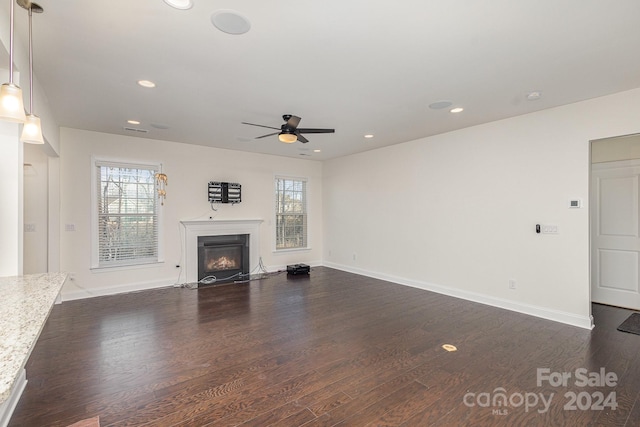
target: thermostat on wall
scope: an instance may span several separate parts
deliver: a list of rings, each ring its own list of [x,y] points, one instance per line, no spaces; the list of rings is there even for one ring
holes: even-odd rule
[[[581,208],[582,206],[582,201],[579,199],[570,199],[569,202],[569,208]]]

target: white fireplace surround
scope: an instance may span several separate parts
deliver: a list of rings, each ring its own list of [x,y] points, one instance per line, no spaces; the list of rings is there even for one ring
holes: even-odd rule
[[[186,283],[194,283],[198,281],[198,250],[197,245],[199,236],[213,236],[243,234],[249,234],[249,261],[250,269],[254,269],[258,265],[260,255],[259,232],[260,224],[264,221],[260,219],[246,219],[242,220],[194,220],[180,221],[185,229],[183,243],[183,257],[182,264],[184,268]]]

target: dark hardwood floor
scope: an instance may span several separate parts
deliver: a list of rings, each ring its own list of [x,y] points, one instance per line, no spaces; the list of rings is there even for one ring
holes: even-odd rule
[[[593,307],[597,327],[591,331],[327,268],[315,268],[309,277],[289,278],[284,274],[249,283],[192,289],[171,288],[68,302],[55,306],[26,367],[29,381],[9,426],[64,426],[89,417],[100,416],[102,427],[109,426],[401,426],[640,426],[640,336],[615,330],[631,311],[599,305]],[[615,374],[618,381],[581,387],[580,367],[592,377],[602,369]],[[548,368],[552,380],[566,372],[572,376],[564,386],[538,380],[537,369]],[[443,344],[456,345],[457,352],[444,351]]]

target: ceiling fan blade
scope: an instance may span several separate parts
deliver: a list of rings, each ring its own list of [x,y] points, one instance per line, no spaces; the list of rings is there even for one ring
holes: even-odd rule
[[[307,143],[310,141],[306,138],[300,134],[301,133],[297,131],[295,132],[298,140],[299,141],[303,143]]]
[[[257,124],[245,122],[240,122],[243,124],[255,126],[272,129],[279,130],[281,129],[279,128],[268,126]]]
[[[316,133],[314,134],[323,133],[335,133],[335,129],[326,129],[308,128],[301,128],[296,130],[301,133]]]
[[[300,117],[294,116],[293,115],[287,120],[286,124],[288,127],[297,128],[301,119]]]
[[[256,137],[253,139],[259,139],[275,135],[279,134],[281,132],[274,132],[276,133],[272,133]]]

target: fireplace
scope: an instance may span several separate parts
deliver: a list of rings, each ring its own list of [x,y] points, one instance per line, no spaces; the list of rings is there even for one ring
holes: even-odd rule
[[[182,261],[184,275],[178,279],[191,284],[198,282],[199,273],[198,238],[205,236],[226,236],[238,234],[241,235],[248,235],[249,256],[244,258],[243,262],[247,262],[252,266],[258,265],[260,255],[260,225],[263,221],[258,219],[219,220],[206,219],[202,220],[185,220],[180,222],[184,228],[183,241],[183,256]]]
[[[208,282],[222,283],[237,280],[241,280],[243,275],[249,274],[249,243],[250,239],[248,234],[236,234],[228,235],[198,236],[197,240],[198,250],[198,282],[202,281],[205,285]]]

